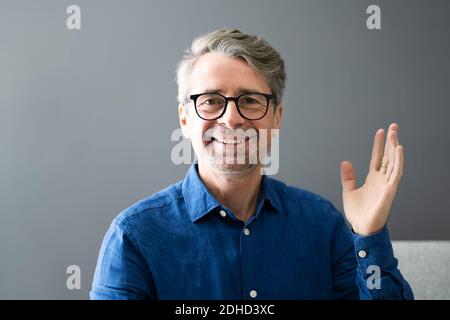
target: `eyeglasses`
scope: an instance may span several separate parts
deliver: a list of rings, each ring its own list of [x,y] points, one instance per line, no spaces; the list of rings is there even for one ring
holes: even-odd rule
[[[218,93],[204,93],[200,94],[189,95],[194,102],[194,106],[197,114],[201,119],[210,121],[215,120],[221,117],[225,114],[227,107],[229,101],[234,101],[240,115],[247,120],[258,120],[262,118],[266,115],[270,101],[274,96],[269,94],[259,93],[245,93],[235,97],[227,97]]]

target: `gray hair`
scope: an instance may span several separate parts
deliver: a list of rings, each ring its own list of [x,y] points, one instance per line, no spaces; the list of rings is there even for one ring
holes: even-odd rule
[[[179,103],[185,104],[189,101],[188,97],[189,87],[189,79],[196,61],[203,55],[210,52],[222,53],[230,57],[242,59],[252,68],[264,77],[272,91],[274,98],[275,105],[278,105],[281,101],[285,85],[286,77],[284,66],[284,62],[279,53],[265,40],[260,37],[243,33],[239,30],[235,29],[223,28],[198,37],[193,40],[191,47],[186,50],[184,55],[177,66],[176,73],[176,79],[178,87],[178,99]]]

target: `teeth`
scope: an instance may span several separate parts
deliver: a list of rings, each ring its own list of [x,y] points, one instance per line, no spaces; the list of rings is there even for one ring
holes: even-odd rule
[[[223,143],[224,144],[238,144],[243,142],[246,140],[231,140],[233,141],[222,140],[215,138],[213,138],[219,142]]]

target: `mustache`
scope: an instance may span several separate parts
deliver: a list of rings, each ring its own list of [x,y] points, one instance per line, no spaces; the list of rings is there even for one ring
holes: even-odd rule
[[[257,129],[251,128],[240,127],[235,129],[227,128],[210,128],[206,130],[203,134],[203,141],[211,141],[212,139],[223,140],[230,140],[235,138],[238,140],[246,138],[252,139],[258,137],[259,133]]]

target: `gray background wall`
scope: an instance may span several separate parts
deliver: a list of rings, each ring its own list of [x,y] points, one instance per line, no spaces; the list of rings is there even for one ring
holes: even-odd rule
[[[101,241],[112,219],[123,209],[140,199],[184,177],[187,166],[176,166],[170,162],[170,152],[175,143],[170,141],[170,134],[178,126],[174,68],[183,51],[195,36],[225,26],[231,26],[264,37],[280,51],[286,62],[288,76],[281,140],[281,167],[277,179],[324,195],[342,209],[338,162],[345,159],[353,161],[362,182],[367,171],[373,134],[376,129],[396,120],[400,126],[400,138],[406,153],[405,172],[389,222],[392,238],[396,240],[450,240],[449,152],[449,76],[450,72],[449,1],[317,1],[222,0],[170,1],[12,1],[0,0],[0,298],[87,298]],[[377,3],[382,9],[382,30],[371,31],[366,28],[366,7]],[[82,290],[67,290],[65,269],[70,264],[80,265],[82,272]],[[81,7],[82,28],[78,32],[66,29],[66,7],[75,3]]]

